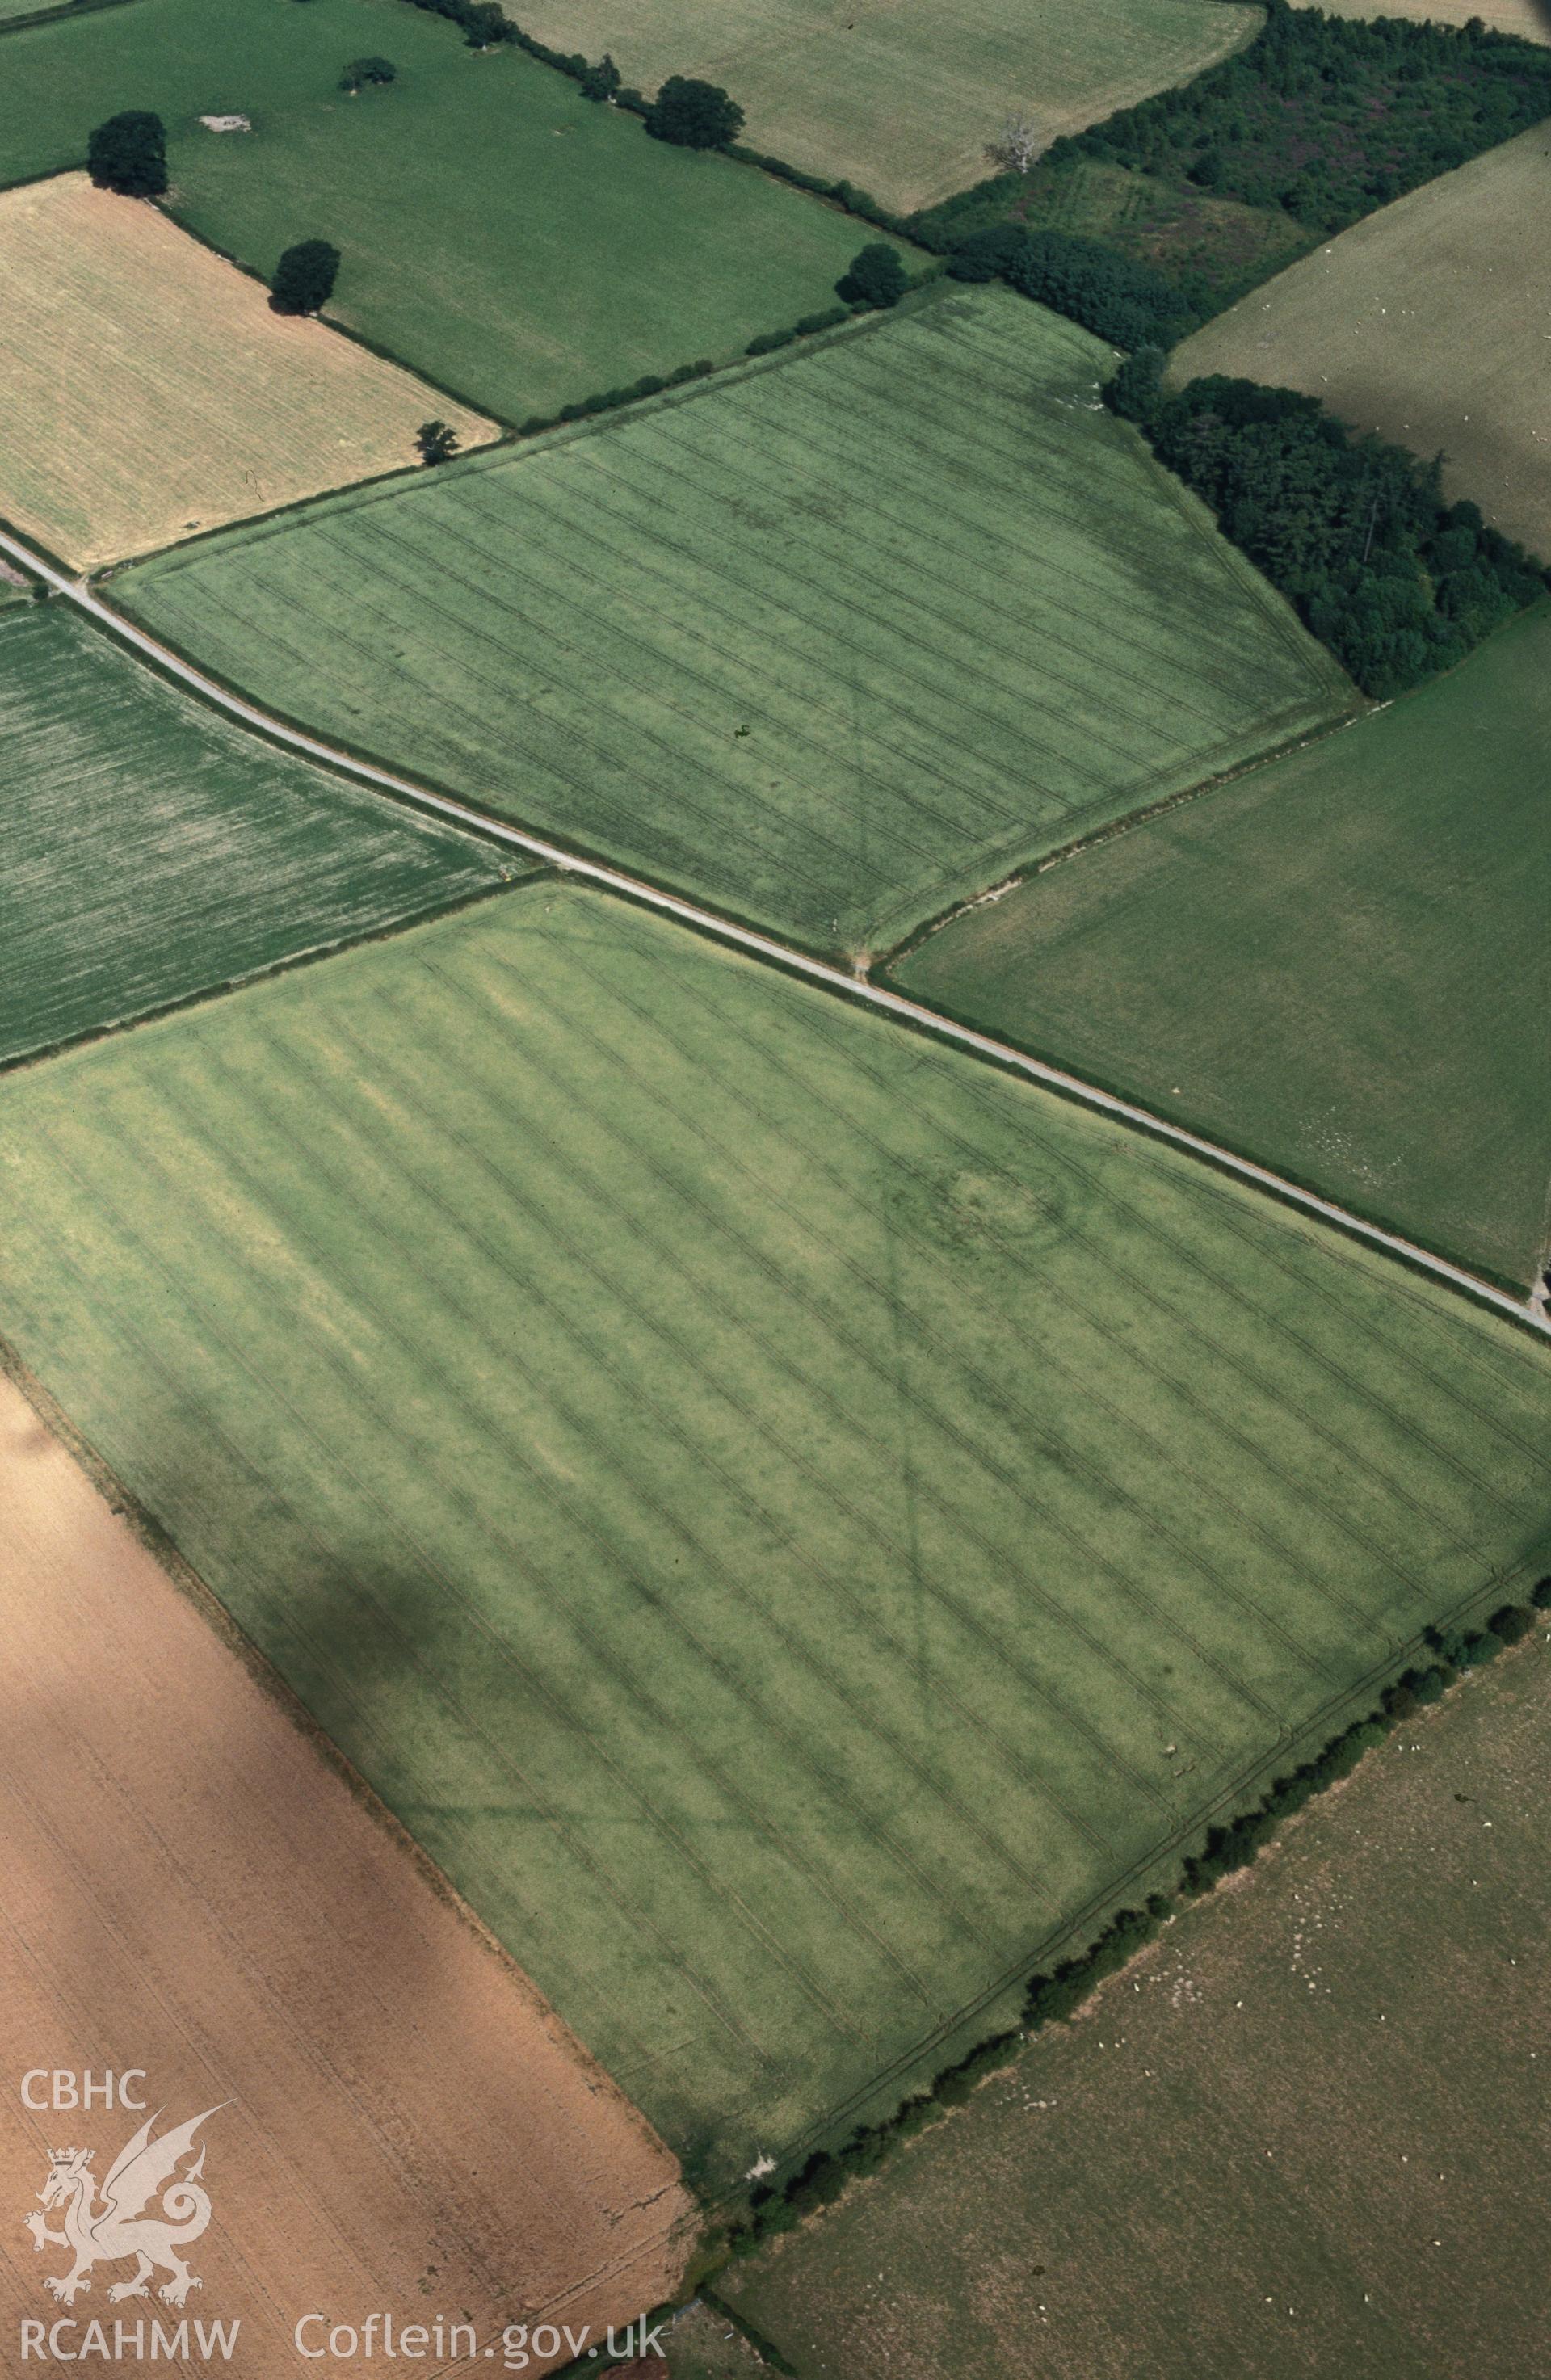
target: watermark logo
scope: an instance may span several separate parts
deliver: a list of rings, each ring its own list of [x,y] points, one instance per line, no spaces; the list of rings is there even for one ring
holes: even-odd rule
[[[181,2308],[201,2281],[187,2265],[183,2252],[201,2236],[211,2221],[212,2201],[202,2183],[206,2152],[201,2142],[195,2161],[180,2175],[179,2165],[195,2152],[196,2134],[219,2108],[210,2108],[160,2137],[152,2137],[160,2109],[129,2139],[100,2182],[91,2169],[93,2150],[72,2147],[52,2150],[44,2187],[36,2193],[42,2206],[23,2218],[37,2252],[66,2251],[73,2260],[66,2271],[46,2276],[42,2287],[67,2308],[91,2289],[93,2267],[134,2259],[135,2272],[108,2287],[110,2303],[149,2296],[153,2277],[164,2273],[156,2295],[173,2308]],[[48,2214],[58,2210],[60,2228],[50,2228]]]

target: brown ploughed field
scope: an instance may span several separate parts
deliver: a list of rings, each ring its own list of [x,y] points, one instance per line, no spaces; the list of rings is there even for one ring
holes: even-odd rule
[[[503,2325],[621,2324],[672,2292],[693,2215],[673,2159],[640,2116],[380,1811],[299,1726],[244,1654],[160,1567],[6,1378],[0,1375],[0,1621],[12,1691],[0,1763],[0,2362],[8,2369],[22,2320],[75,2323],[62,2343],[79,2352],[89,2321],[158,2324],[241,2322],[236,2352],[213,2366],[246,2380],[381,2371],[383,2350],[308,2362],[294,2344],[299,2316],[359,2326],[373,2313],[431,2334],[408,2368],[424,2374],[508,2369]],[[201,2285],[179,2311],[152,2295],[110,2304],[109,2287],[133,2277],[127,2261],[98,2264],[89,2291],[66,2308],[43,2286],[69,2267],[67,2249],[34,2250],[22,2229],[58,2149],[91,2147],[98,2182],[146,2117],[119,2108],[33,2112],[21,2103],[22,2076],[145,2070],[133,2090],[165,2131],[209,2108],[201,2183],[213,2207],[207,2230],[182,2252]],[[477,2326],[478,2355],[434,2352],[437,2319]],[[570,2358],[538,2355],[530,2374]]]

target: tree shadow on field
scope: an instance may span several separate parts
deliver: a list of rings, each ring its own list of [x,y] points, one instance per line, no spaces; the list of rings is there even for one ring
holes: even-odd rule
[[[23,2066],[70,2072],[141,2070],[148,2109],[166,2107],[168,2124],[211,2107],[208,2177],[217,2214],[199,2259],[222,2313],[239,2311],[269,2352],[265,2286],[288,2279],[273,2209],[316,2209],[325,2232],[345,2234],[363,2189],[383,2216],[366,2272],[342,2262],[338,2282],[415,2320],[428,2305],[492,2323],[533,2318],[535,2304],[607,2267],[614,2225],[644,2241],[648,2268],[662,2263],[637,2209],[673,2188],[674,2166],[611,2098],[436,1869],[386,1814],[357,1767],[395,1796],[412,1781],[443,1833],[482,1782],[454,1727],[444,1802],[425,1748],[440,1742],[431,1674],[452,1694],[480,1644],[446,1591],[380,1560],[319,1558],[232,1618],[160,1539],[161,1576],[145,1540],[161,1532],[113,1523],[44,1430],[0,1430],[0,1600],[16,1681],[0,1773],[10,1930],[0,1943],[0,1986]],[[0,2116],[0,2180],[24,2213],[56,2146],[84,2142],[101,2175],[144,2117],[119,2111],[22,2114],[14,2091]],[[31,1466],[47,1463],[61,1488],[59,1527],[7,1537],[7,1500]],[[519,1858],[528,1813],[515,1783],[485,1814],[514,1822]],[[21,2271],[23,2312],[58,2259]]]
[[[503,1663],[490,1635],[443,1581],[428,1572],[365,1558],[322,1557],[288,1567],[282,1586],[263,1609],[233,1613],[259,1654],[248,1659],[318,1750],[378,1821],[404,1834],[431,1888],[452,1898],[442,1868],[456,1866],[459,1843],[491,1825],[516,1848],[535,1821],[535,1808],[511,1755],[527,1729],[533,1697],[516,1663]],[[507,1944],[520,1965],[525,1950],[520,1940]]]

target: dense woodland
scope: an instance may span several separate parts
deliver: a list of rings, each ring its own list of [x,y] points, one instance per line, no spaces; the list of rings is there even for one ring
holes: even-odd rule
[[[1012,287],[1066,315],[1117,346],[1131,349],[1170,344],[1192,325],[1186,301],[1157,270],[1086,236],[1050,229],[1031,231],[1005,223],[974,234],[951,256],[948,270],[957,279],[976,282],[1000,277]]]
[[[1253,45],[1184,86],[1160,93],[1048,152],[1058,161],[1065,150],[1184,177],[1197,185],[1257,205],[1280,205],[1317,234],[1329,234],[1551,114],[1551,51],[1485,29],[1478,19],[1459,30],[1391,17],[1364,22],[1270,0],[1266,27]]]
[[[1084,232],[1080,167],[1125,168],[1155,202],[1175,193],[1175,221],[1189,225],[1188,255],[1169,237],[1168,206],[1146,209],[1162,228],[1140,248],[1129,225],[1098,228],[1104,244],[1161,272],[1193,327],[1287,260],[1287,239],[1322,237],[1551,115],[1551,50],[1472,24],[1457,30],[1394,18],[1366,23],[1270,0],[1266,26],[1250,46],[1181,87],[1164,91],[1081,134],[1055,141],[1028,175],[1003,173],[915,218],[913,235],[948,255],[998,225]],[[1264,261],[1259,272],[1242,212],[1201,204],[1216,199],[1260,210],[1266,226]],[[1214,270],[1213,230],[1224,246],[1224,270]]]
[[[1445,504],[1437,468],[1376,435],[1355,435],[1308,395],[1222,376],[1198,378],[1175,394],[1161,387],[1159,353],[1144,350],[1121,368],[1109,387],[1110,404],[1142,427],[1161,460],[1212,506],[1224,531],[1286,596],[1367,694],[1386,699],[1456,663],[1491,629],[1545,592],[1548,573],[1523,550],[1488,527],[1473,503]]]

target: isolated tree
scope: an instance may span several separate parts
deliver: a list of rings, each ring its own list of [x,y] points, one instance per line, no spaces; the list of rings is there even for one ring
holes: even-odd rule
[[[510,28],[504,10],[498,0],[472,0],[472,4],[458,14],[457,20],[465,26],[467,45],[477,50],[485,50],[498,45],[507,39]]]
[[[354,60],[346,67],[341,78],[340,89],[354,94],[366,87],[389,85],[396,79],[396,67],[392,62],[381,56],[364,56]]]
[[[652,136],[672,144],[701,150],[726,148],[744,128],[744,112],[723,89],[703,80],[674,75],[663,82],[646,117],[646,128]]]
[[[272,288],[271,308],[278,313],[292,315],[315,314],[332,294],[341,259],[337,249],[323,239],[309,239],[289,247],[280,257]]]
[[[1041,145],[1041,128],[1032,115],[1021,111],[1011,114],[1003,122],[995,138],[988,146],[988,157],[1005,170],[1026,174]]]
[[[580,79],[580,87],[584,96],[594,102],[605,102],[612,98],[622,86],[622,76],[611,55],[605,54],[598,63],[589,67]]]
[[[908,286],[908,277],[896,249],[882,241],[865,246],[853,260],[846,274],[836,284],[837,293],[850,303],[861,302],[880,309],[893,306]]]
[[[98,187],[138,198],[152,198],[164,194],[168,187],[164,127],[157,115],[141,111],[127,111],[115,115],[92,130],[89,138],[88,158],[91,179]]]
[[[431,419],[422,424],[416,434],[415,443],[423,463],[428,466],[437,465],[452,458],[459,449],[460,442],[457,432],[441,419]]]

